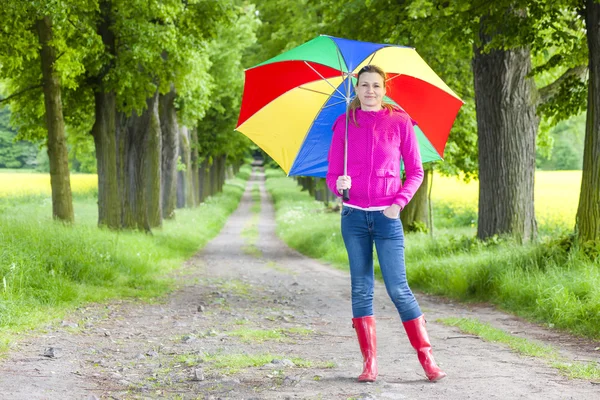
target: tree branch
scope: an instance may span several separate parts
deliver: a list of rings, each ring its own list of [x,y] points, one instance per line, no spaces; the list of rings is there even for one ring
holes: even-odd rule
[[[35,89],[42,88],[42,84],[37,84],[39,85],[34,85],[26,88],[18,92],[12,94],[5,98],[1,99],[0,98],[0,103],[5,102],[6,102],[27,92]]]
[[[539,90],[539,99],[538,104],[542,104],[546,103],[552,99],[559,91],[561,86],[564,81],[572,77],[576,77],[580,80],[584,81],[588,72],[588,65],[581,65],[579,66],[573,67],[568,70],[561,76],[555,80],[555,81],[540,89]]]

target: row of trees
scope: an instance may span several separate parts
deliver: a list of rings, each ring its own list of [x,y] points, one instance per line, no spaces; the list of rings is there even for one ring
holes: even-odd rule
[[[124,227],[150,229],[174,213],[177,164],[184,166],[189,205],[198,201],[205,170],[223,171],[225,163],[237,162],[250,144],[232,130],[238,113],[242,82],[242,66],[252,66],[323,33],[367,41],[397,43],[416,47],[421,55],[466,102],[453,129],[443,163],[434,166],[443,173],[480,178],[478,238],[485,239],[497,234],[511,234],[527,242],[537,235],[533,198],[536,146],[548,143],[548,128],[587,109],[582,183],[576,230],[581,240],[600,240],[600,4],[598,0],[511,0],[462,2],[443,0],[253,0],[6,0],[0,11],[0,78],[8,79],[13,123],[24,138],[47,139],[56,218],[73,220],[63,126],[68,125],[70,135],[90,135],[94,140],[99,180],[99,223],[116,229]],[[404,214],[422,218],[427,209],[427,195],[418,194]]]
[[[256,0],[261,15],[268,23],[262,25],[258,33],[261,54],[274,55],[321,33],[367,41],[395,43],[414,46],[423,57],[466,102],[452,131],[445,155],[445,163],[434,166],[446,174],[461,174],[469,178],[478,177],[480,181],[478,238],[485,239],[497,234],[510,234],[525,242],[537,236],[533,196],[536,155],[536,142],[543,147],[548,143],[548,129],[561,121],[587,110],[582,183],[576,226],[580,241],[600,240],[600,5],[597,0],[501,0],[493,2],[478,0],[467,2],[440,0],[411,0],[399,3],[391,0],[338,0],[320,1]],[[427,222],[427,195],[418,194],[404,213]],[[285,7],[290,10],[284,17],[278,12]],[[427,176],[421,190],[427,190]]]
[[[253,5],[244,1],[178,0],[6,0],[0,10],[0,79],[5,79],[10,94],[2,101],[10,103],[12,124],[18,128],[20,137],[34,141],[44,140],[48,148],[54,218],[69,222],[74,220],[65,130],[68,125],[69,137],[93,138],[97,166],[99,225],[115,229],[130,228],[149,231],[173,215],[176,205],[194,205],[221,188],[227,164],[238,167],[249,142],[233,132],[243,83],[241,59],[245,49],[255,40],[254,32],[258,23]],[[177,199],[177,175],[181,183]]]

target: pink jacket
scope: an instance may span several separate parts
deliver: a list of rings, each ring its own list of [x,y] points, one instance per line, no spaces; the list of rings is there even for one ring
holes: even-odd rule
[[[391,114],[386,108],[379,111],[368,111],[356,110],[357,127],[353,122],[351,113],[348,125],[348,158],[347,171],[351,179],[350,200],[345,203],[363,208],[398,204],[402,210],[413,196],[421,184],[424,174],[417,140],[414,131],[412,119],[403,111],[399,109]],[[338,117],[333,126],[333,135],[328,158],[329,164],[326,179],[327,185],[334,194],[341,197],[336,188],[336,179],[344,173],[344,149],[345,113]],[[400,159],[403,160],[406,176],[404,183],[401,182]]]

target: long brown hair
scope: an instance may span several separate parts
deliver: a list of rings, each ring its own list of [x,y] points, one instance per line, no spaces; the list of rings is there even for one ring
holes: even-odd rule
[[[383,79],[384,90],[386,85],[387,76],[383,69],[375,65],[368,64],[359,70],[357,77],[357,86],[361,75],[364,73],[376,73],[380,75]],[[356,109],[360,108],[360,101],[357,95],[350,103],[349,110],[352,116],[352,120],[355,126],[359,126],[356,120]],[[382,101],[382,107],[387,109],[388,111],[393,112],[395,107],[391,104]]]

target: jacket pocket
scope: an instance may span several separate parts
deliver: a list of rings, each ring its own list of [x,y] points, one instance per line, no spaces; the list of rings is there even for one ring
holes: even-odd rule
[[[395,195],[398,189],[397,184],[397,174],[395,170],[389,169],[376,169],[375,172],[378,181],[378,187],[382,188],[383,194],[385,196],[390,196]]]

